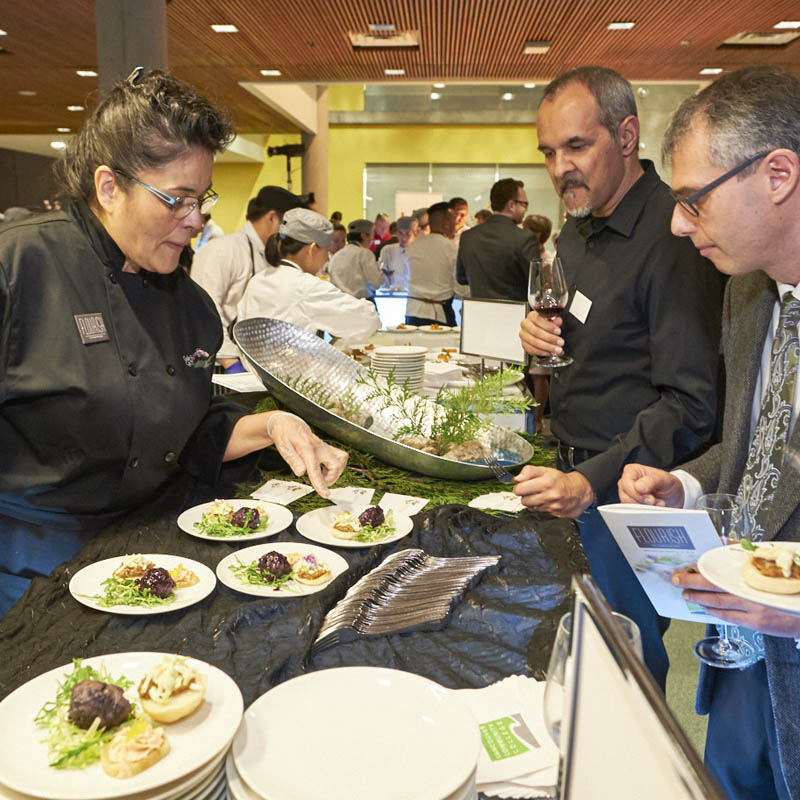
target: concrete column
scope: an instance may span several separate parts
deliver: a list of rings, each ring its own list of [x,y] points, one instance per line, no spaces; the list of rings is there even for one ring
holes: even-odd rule
[[[317,86],[316,116],[316,134],[302,133],[302,142],[306,147],[306,151],[302,159],[302,190],[304,194],[311,191],[315,193],[317,212],[324,216],[328,216],[328,91],[327,86]]]
[[[99,86],[101,94],[108,90],[118,79],[126,77],[136,65],[166,70],[168,66],[167,53],[167,28],[166,5],[164,0],[95,0],[96,34],[98,60]]]

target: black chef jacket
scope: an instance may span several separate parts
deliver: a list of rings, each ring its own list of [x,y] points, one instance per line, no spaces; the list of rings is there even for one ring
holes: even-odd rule
[[[608,218],[568,219],[558,239],[558,250],[570,289],[570,304],[578,291],[593,303],[584,324],[568,311],[562,315],[565,351],[575,362],[554,372],[551,384],[552,431],[564,444],[600,453],[576,467],[587,477],[599,498],[614,488],[625,463],[640,463],[669,469],[697,450],[712,433],[714,422],[723,278],[708,260],[701,257],[688,238],[675,237],[669,230],[674,203],[650,161],[642,161],[645,171]]]
[[[3,465],[0,474],[0,514],[58,529],[98,528],[115,515],[147,502],[181,467],[209,484],[219,480],[223,454],[235,422],[246,412],[210,394],[213,359],[222,339],[221,324],[211,298],[180,269],[169,275],[121,272],[125,257],[85,203],[72,203],[63,211],[24,221],[0,231],[0,449]]]
[[[519,228],[510,217],[500,214],[493,214],[486,222],[463,232],[460,238],[457,261],[457,281],[462,284],[469,283],[471,296],[475,298],[492,298],[508,300],[526,300],[528,295],[529,270],[530,260],[540,258],[540,249],[537,237],[529,231]]]

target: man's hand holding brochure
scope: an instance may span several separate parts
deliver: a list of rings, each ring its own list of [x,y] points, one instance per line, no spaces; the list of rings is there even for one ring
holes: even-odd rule
[[[700,606],[686,601],[682,595],[682,589],[672,583],[672,573],[695,565],[700,556],[709,550],[722,546],[720,538],[706,512],[699,510],[622,503],[599,506],[599,511],[657,612],[664,617],[704,623],[717,624],[720,620],[704,612]]]

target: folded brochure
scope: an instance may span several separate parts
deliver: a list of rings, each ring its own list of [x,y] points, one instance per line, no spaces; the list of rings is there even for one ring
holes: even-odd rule
[[[611,504],[599,506],[599,511],[655,609],[663,617],[703,623],[719,624],[721,620],[706,613],[699,605],[687,602],[682,596],[682,590],[671,582],[673,573],[694,565],[703,553],[722,546],[722,542],[707,513],[702,510],[665,508],[634,504]]]

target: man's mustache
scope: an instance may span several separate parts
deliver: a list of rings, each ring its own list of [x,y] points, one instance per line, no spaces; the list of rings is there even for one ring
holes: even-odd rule
[[[565,192],[571,189],[584,188],[588,190],[589,188],[582,180],[574,178],[566,178],[560,183],[559,190],[560,195],[563,196]]]

